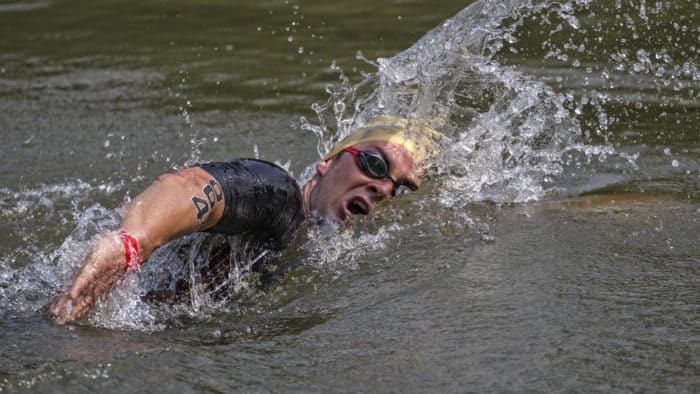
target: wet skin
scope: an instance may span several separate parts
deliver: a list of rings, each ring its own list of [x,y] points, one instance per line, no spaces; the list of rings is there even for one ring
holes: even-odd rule
[[[353,215],[360,214],[368,214],[378,202],[391,198],[395,186],[390,179],[375,179],[364,173],[357,163],[355,157],[346,152],[342,152],[335,157],[326,161],[319,162],[316,166],[316,175],[304,188],[303,193],[307,212],[313,215],[320,216],[343,222]],[[409,152],[399,145],[382,141],[371,141],[354,145],[356,149],[376,152],[383,156],[389,167],[389,174],[392,179],[413,189],[419,186],[419,173],[415,170],[413,159]]]

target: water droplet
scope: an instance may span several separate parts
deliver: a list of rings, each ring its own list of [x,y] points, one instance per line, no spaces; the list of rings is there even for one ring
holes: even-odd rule
[[[571,15],[571,16],[566,17],[567,21],[573,29],[578,30],[580,26],[580,23],[577,18]]]
[[[287,42],[292,42],[294,40],[293,36],[289,35],[291,36],[288,36],[287,40],[289,41]]]
[[[643,49],[639,49],[636,53],[637,59],[641,62],[648,62],[649,60],[649,58],[647,52]]]
[[[680,167],[679,166],[680,164],[678,160],[673,160],[671,164],[674,168]]]
[[[304,53],[304,48],[303,46],[298,48],[298,53],[300,54]]]

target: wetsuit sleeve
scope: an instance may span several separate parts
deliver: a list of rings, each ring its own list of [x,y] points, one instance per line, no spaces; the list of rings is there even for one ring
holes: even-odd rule
[[[258,160],[247,159],[221,163],[210,163],[198,165],[204,170],[213,176],[221,186],[224,193],[225,203],[224,213],[215,226],[207,231],[230,234],[240,234],[253,236],[258,240],[282,247],[286,244],[303,219],[303,207],[300,189],[296,181],[283,169],[271,163]]]

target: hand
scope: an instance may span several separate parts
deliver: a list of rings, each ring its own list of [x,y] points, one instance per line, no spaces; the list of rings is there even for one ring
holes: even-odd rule
[[[90,310],[100,296],[109,291],[118,278],[122,276],[125,268],[125,257],[124,248],[116,232],[110,232],[97,236],[91,251],[85,262],[81,271],[70,288],[55,304],[51,311],[57,324],[69,323],[81,318]]]

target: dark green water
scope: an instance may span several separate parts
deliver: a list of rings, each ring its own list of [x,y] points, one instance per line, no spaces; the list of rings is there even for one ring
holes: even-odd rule
[[[140,2],[0,1],[0,277],[0,390],[48,392],[431,392],[595,391],[600,392],[700,392],[700,160],[698,47],[700,2],[694,1],[511,1],[497,2],[411,1],[375,2],[352,0],[344,2]],[[129,280],[109,296],[91,317],[72,327],[55,326],[47,309],[78,266],[92,233],[116,226],[118,207],[162,173],[197,162],[255,156],[285,165],[298,177],[350,125],[382,112],[438,119],[451,140],[422,190],[387,204],[378,216],[358,221],[353,229],[314,228],[281,261],[300,266],[279,282],[226,303],[187,311],[158,310],[137,301],[142,284]]]

